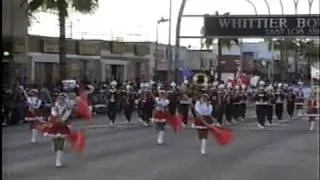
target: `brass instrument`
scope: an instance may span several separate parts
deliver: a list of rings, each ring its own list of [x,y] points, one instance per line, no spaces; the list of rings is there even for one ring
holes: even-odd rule
[[[193,80],[193,84],[200,87],[206,87],[208,86],[208,82],[209,80],[208,75],[207,75],[203,73],[199,73],[195,74],[192,78]]]

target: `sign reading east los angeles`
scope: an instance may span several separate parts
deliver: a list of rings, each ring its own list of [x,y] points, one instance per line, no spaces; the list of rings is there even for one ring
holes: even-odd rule
[[[275,15],[267,16],[269,15],[245,16],[232,15],[228,16],[205,16],[204,18],[205,36],[209,36],[214,37],[214,36],[223,37],[234,36],[239,37],[243,36],[244,37],[278,36],[320,36],[320,19],[318,14],[316,15]]]

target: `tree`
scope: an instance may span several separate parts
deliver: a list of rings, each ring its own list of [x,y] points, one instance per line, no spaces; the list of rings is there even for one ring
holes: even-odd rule
[[[239,40],[234,38],[216,38],[218,39],[212,38],[207,37],[203,39],[201,39],[201,48],[205,47],[204,46],[209,50],[213,45],[215,40],[217,40],[218,48],[218,63],[216,71],[217,71],[217,78],[216,78],[219,82],[221,79],[221,69],[220,67],[222,55],[222,48],[225,47],[229,49],[230,49],[232,45],[237,45],[239,44]],[[201,34],[203,35],[205,34],[204,29],[204,27],[202,27],[201,30]],[[222,15],[226,16],[230,15],[230,13],[225,13]],[[216,11],[215,13],[218,17],[219,13],[220,12]]]
[[[66,39],[65,35],[66,31],[65,26],[66,17],[68,17],[70,11],[72,10],[85,14],[93,13],[96,9],[98,6],[98,0],[24,0],[24,3],[27,3],[29,17],[32,17],[33,14],[38,11],[42,11],[53,12],[57,13],[59,22],[59,29],[60,33],[59,38],[59,69],[60,79],[64,79],[67,78],[67,69],[65,57],[66,55]]]
[[[297,46],[294,40],[295,39],[279,39],[274,41],[273,42],[273,49],[275,50],[281,51],[280,52],[281,73],[280,76],[281,76],[283,80],[289,78],[287,77],[288,73],[288,59],[291,54],[297,50]],[[271,50],[272,49],[271,46],[271,42],[270,40],[268,46],[269,50]]]
[[[274,41],[274,50],[279,50],[280,52],[280,60],[282,65],[281,69],[283,69],[282,73],[282,77],[286,80],[286,77],[284,73],[288,72],[283,70],[288,68],[288,57],[294,53],[295,57],[296,60],[299,55],[304,55],[307,61],[308,67],[307,66],[309,74],[310,72],[310,65],[314,62],[319,61],[319,45],[316,45],[313,41],[309,41],[292,39],[288,39],[282,40],[284,39],[281,39]],[[271,44],[269,44],[269,51],[271,48]]]

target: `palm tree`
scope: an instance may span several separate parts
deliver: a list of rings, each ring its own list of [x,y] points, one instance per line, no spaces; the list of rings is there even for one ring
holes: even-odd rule
[[[288,71],[288,59],[291,53],[296,51],[297,47],[297,45],[293,39],[278,39],[273,42],[273,49],[276,50],[280,51],[281,73],[280,75],[282,79],[287,79]],[[269,41],[269,50],[271,50],[271,44]]]
[[[225,47],[229,49],[233,46],[231,45],[237,45],[239,44],[239,40],[238,39],[230,38],[217,38],[218,50],[218,63],[216,71],[217,71],[217,80],[220,81],[221,79],[221,69],[220,67],[222,55],[222,48]],[[215,39],[213,38],[204,38],[206,39],[201,39],[201,48],[205,46],[208,50],[213,46]],[[202,27],[201,30],[201,34],[204,35],[204,27]],[[229,13],[224,13],[223,15],[227,16],[231,14]],[[218,17],[219,13],[218,11],[217,11],[215,13]]]
[[[320,59],[319,54],[320,56],[319,49],[319,44],[316,45],[314,42],[315,41],[300,41],[300,53],[304,54],[305,57],[307,61],[307,65],[308,79],[310,79],[311,71],[311,65],[315,62],[319,62]]]
[[[66,17],[68,17],[69,13],[69,11],[74,10],[81,13],[86,14],[94,12],[98,6],[98,0],[24,0],[24,3],[27,3],[29,17],[30,17],[36,12],[40,10],[50,12],[54,12],[58,14],[59,24],[59,29],[60,33],[59,38],[59,62],[60,64],[59,69],[60,75],[60,79],[64,79],[67,78],[67,69],[65,57],[66,55],[66,44],[65,35],[66,31],[65,27]]]
[[[296,58],[300,53],[304,55],[307,61],[308,67],[308,72],[310,72],[310,67],[313,62],[319,61],[319,53],[318,48],[319,50],[319,45],[317,45],[312,41],[304,41],[292,39],[288,39],[284,40],[279,39],[279,40],[274,41],[274,49],[280,51],[280,60],[282,65],[281,70],[282,68],[282,75],[281,73],[282,78],[286,79],[287,71],[284,71],[284,69],[288,70],[288,57],[294,52]],[[269,45],[269,49],[271,49],[270,43]]]

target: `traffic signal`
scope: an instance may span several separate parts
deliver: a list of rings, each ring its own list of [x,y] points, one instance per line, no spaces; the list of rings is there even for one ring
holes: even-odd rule
[[[2,48],[3,55],[3,59],[12,59],[13,57],[13,41],[8,39],[4,39],[2,43],[2,46],[3,50]]]

